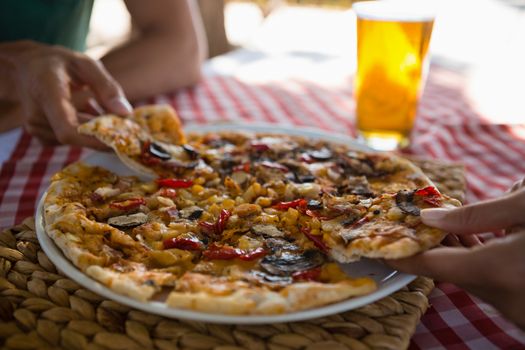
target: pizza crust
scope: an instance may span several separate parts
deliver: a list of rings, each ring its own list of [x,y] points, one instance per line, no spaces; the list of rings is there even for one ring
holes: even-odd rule
[[[176,290],[170,293],[166,302],[169,306],[174,307],[213,313],[236,315],[279,314],[304,310],[326,305],[353,297],[367,294],[377,289],[374,281],[368,278],[361,278],[326,284],[317,282],[302,282],[289,285],[280,290],[276,291],[255,286],[248,286],[241,282],[234,285],[230,282],[223,282],[211,276],[197,276],[191,272],[182,277],[187,280],[195,277],[201,284],[203,278],[208,279],[209,285],[213,285],[216,290],[221,290],[220,294],[208,290],[196,292]]]

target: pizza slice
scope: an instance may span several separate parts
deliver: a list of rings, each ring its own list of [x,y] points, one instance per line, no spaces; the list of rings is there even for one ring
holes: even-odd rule
[[[95,137],[105,144],[111,147],[123,162],[127,166],[141,174],[153,176],[163,176],[183,173],[204,165],[196,159],[196,151],[186,145],[186,138],[182,129],[180,120],[173,109],[167,105],[154,105],[136,108],[131,115],[125,118],[114,115],[108,115],[95,118],[88,122],[80,125],[78,129],[80,133]]]

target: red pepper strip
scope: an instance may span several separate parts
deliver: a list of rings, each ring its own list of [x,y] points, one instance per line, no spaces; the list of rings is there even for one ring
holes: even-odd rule
[[[370,219],[368,216],[365,216],[363,217],[352,225],[351,227],[352,229],[357,228],[361,226],[365,223],[371,220]]]
[[[420,189],[415,192],[415,195],[423,196],[428,197],[433,197],[438,196],[436,197],[441,197],[441,194],[435,187],[431,186],[427,186],[427,187]]]
[[[222,234],[227,224],[227,222],[231,215],[231,214],[232,213],[225,209],[222,209],[220,213],[219,217],[216,224],[216,230],[217,234]]]
[[[301,228],[301,232],[309,239],[314,243],[314,245],[322,251],[328,254],[329,250],[329,249],[327,245],[323,242],[321,237],[311,234],[310,229],[306,227],[302,227],[304,228]]]
[[[231,214],[228,210],[222,209],[219,215],[219,217],[215,223],[211,223],[203,221],[199,222],[199,226],[204,234],[210,236],[219,235],[223,232],[226,227],[228,219],[230,218]]]
[[[441,195],[440,193],[435,187],[431,186],[427,186],[426,188],[420,189],[415,192],[415,195],[421,196],[424,202],[436,207],[441,206]]]
[[[131,199],[127,199],[113,202],[108,205],[112,208],[121,210],[126,211],[137,208],[141,205],[147,204],[144,198],[129,198]]]
[[[263,161],[259,163],[261,164],[261,165],[267,168],[279,170],[283,172],[287,172],[289,171],[288,167],[278,163],[267,161]]]
[[[160,192],[159,191],[159,195],[164,197],[171,198],[176,198],[177,193],[176,193],[175,189],[171,188],[162,188]]]
[[[269,150],[270,148],[267,144],[261,143],[251,143],[251,148],[259,152],[263,152]]]
[[[311,269],[302,271],[298,271],[292,274],[292,277],[294,281],[318,281],[320,277],[321,273],[321,269],[320,267],[316,267]]]
[[[237,258],[244,261],[252,261],[263,257],[268,253],[265,249],[261,247],[254,250],[246,252],[246,251],[236,248],[225,246],[220,246],[214,243],[202,254],[208,259],[213,260],[229,260]]]
[[[233,172],[239,171],[243,171],[247,173],[251,172],[250,171],[251,166],[249,162],[248,162],[241,164],[234,167],[232,168]]]
[[[172,238],[164,240],[163,243],[164,249],[170,249],[175,248],[183,250],[203,250],[204,246],[202,242],[195,238],[187,238],[175,237],[177,238]]]
[[[300,157],[300,160],[303,162],[310,164],[315,162],[315,161],[311,156],[306,153],[302,153]]]
[[[264,249],[264,248],[260,247],[256,249],[245,253],[244,254],[239,256],[239,259],[245,261],[252,261],[263,257],[267,255],[268,252]]]
[[[440,207],[442,203],[441,204],[441,199],[436,197],[431,197],[429,198],[423,198],[423,201],[435,207]]]
[[[171,178],[167,178],[163,179],[159,179],[157,180],[156,181],[159,186],[173,188],[177,189],[178,188],[187,188],[193,185],[193,181],[192,180],[188,180]]]
[[[149,150],[151,143],[150,141],[145,141],[143,144],[140,159],[143,164],[148,165],[155,165],[160,163],[161,159],[158,158],[153,156],[149,153]]]
[[[214,243],[203,252],[203,256],[211,260],[229,260],[237,258],[246,253],[245,252],[237,248],[230,247],[226,246],[220,246]]]
[[[211,223],[204,221],[202,221],[198,223],[198,224],[201,230],[201,232],[208,236],[215,236],[216,234],[216,227],[215,223]]]
[[[289,208],[305,208],[307,204],[307,200],[300,198],[302,199],[297,199],[292,201],[286,202],[279,202],[272,207],[279,210],[286,210]]]

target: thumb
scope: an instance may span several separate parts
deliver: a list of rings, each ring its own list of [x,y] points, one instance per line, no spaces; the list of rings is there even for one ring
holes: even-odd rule
[[[421,211],[421,219],[426,225],[439,228],[445,231],[457,234],[465,234],[485,232],[497,230],[525,223],[525,188],[499,198],[457,208],[449,209],[442,208],[426,209]]]
[[[132,111],[132,107],[124,95],[121,87],[107,71],[100,61],[96,61],[84,55],[76,56],[76,59],[74,67],[76,76],[82,81],[87,84],[96,96],[98,101],[104,106],[107,111],[120,115],[129,115]]]
[[[472,270],[478,264],[479,256],[478,251],[465,248],[436,248],[408,258],[384,261],[390,266],[397,270],[407,273],[429,277],[441,281],[445,281],[460,284],[469,283],[474,274]]]

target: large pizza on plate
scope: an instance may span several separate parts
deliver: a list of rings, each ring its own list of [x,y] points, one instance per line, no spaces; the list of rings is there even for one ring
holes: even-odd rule
[[[407,160],[390,154],[360,152],[345,145],[287,135],[238,132],[205,133],[185,135],[174,111],[165,106],[147,106],[137,109],[131,117],[102,116],[80,126],[80,132],[96,137],[113,148],[122,161],[143,177],[120,176],[102,168],[79,163],[73,164],[54,176],[44,203],[46,231],[64,253],[78,268],[115,291],[144,301],[167,295],[164,300],[169,306],[221,314],[277,314],[317,307],[372,292],[377,287],[371,278],[353,278],[344,273],[338,263],[356,261],[362,257],[394,259],[409,256],[438,245],[444,236],[444,232],[422,225],[419,215],[424,208],[458,205],[457,201],[440,193],[420,169]]]

